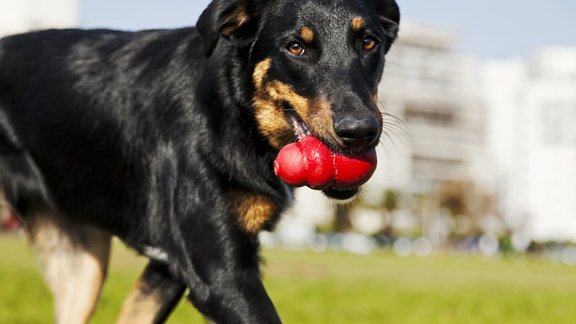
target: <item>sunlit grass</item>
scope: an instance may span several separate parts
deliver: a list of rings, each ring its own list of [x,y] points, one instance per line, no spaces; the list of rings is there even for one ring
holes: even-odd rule
[[[321,254],[272,250],[265,252],[266,262],[264,269],[266,286],[285,323],[573,323],[576,316],[576,268],[527,258],[494,259],[441,255],[424,258],[414,257],[400,258],[384,253],[367,256],[360,256],[334,252]],[[53,323],[51,297],[43,284],[35,261],[23,240],[3,236],[0,240],[0,323]],[[109,279],[93,323],[113,323],[124,299],[146,261],[116,243]],[[183,300],[168,323],[205,323],[192,307]]]

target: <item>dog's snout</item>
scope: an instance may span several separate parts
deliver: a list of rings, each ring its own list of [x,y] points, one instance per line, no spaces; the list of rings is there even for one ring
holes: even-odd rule
[[[334,127],[336,133],[340,138],[343,144],[348,148],[359,148],[364,146],[373,144],[378,139],[380,126],[377,119],[371,116],[369,117],[359,118],[350,116],[342,119],[335,123]]]

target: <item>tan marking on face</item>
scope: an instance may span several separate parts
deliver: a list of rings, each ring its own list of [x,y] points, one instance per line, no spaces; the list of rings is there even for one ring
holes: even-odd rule
[[[326,139],[331,139],[340,143],[339,137],[337,136],[333,127],[333,117],[332,104],[325,96],[312,101],[307,111],[299,112],[300,116],[309,128],[314,129],[317,134]]]
[[[284,108],[293,109],[301,116],[304,113],[309,110],[309,100],[306,98],[297,94],[291,86],[278,81],[272,81],[263,88],[264,93],[263,97],[267,104],[268,110],[258,110],[256,115],[261,125],[266,125],[262,128],[270,142],[274,147],[279,148],[287,144],[295,139],[294,131],[283,111]],[[284,103],[288,103],[288,107],[283,107]],[[269,119],[274,117],[274,121]]]
[[[358,16],[357,16],[353,18],[351,22],[351,27],[353,32],[357,33],[363,30],[366,24],[363,18]]]
[[[300,113],[308,109],[308,104],[309,100],[306,98],[297,94],[292,88],[292,87],[288,85],[278,81],[273,81],[267,86],[266,90],[268,94],[273,100],[278,101],[284,101],[289,103],[296,111]]]
[[[281,108],[281,104],[272,99],[268,94],[265,85],[265,80],[271,65],[271,59],[267,58],[257,64],[253,73],[253,79],[255,90],[255,94],[253,100],[253,106],[255,110],[255,116],[259,126],[260,131],[268,140],[271,145],[276,148],[280,148],[291,140],[294,136],[290,126],[286,120]]]
[[[248,21],[250,17],[245,7],[243,6],[238,6],[230,15],[226,20],[222,28],[222,35],[229,36],[240,27]]]
[[[278,106],[278,103],[268,99],[255,97],[253,103],[255,110],[255,116],[258,123],[261,134],[266,137],[270,145],[275,148],[279,149],[294,139],[295,136],[290,124],[286,120],[285,116]]]
[[[253,73],[253,79],[257,92],[261,90],[263,86],[264,80],[270,68],[271,64],[271,58],[267,58],[257,64]]]
[[[312,44],[314,40],[315,36],[314,31],[309,27],[305,26],[301,28],[300,32],[300,36],[302,39],[302,40],[308,44]]]
[[[331,105],[327,99],[316,99],[312,100],[298,94],[291,86],[276,80],[266,82],[265,79],[271,64],[270,59],[265,59],[256,66],[253,76],[256,92],[253,100],[253,104],[255,109],[255,115],[261,132],[268,140],[271,145],[278,149],[294,140],[295,135],[293,130],[283,111],[283,108],[294,109],[307,126],[316,134],[326,138],[338,139],[333,128],[332,111]],[[288,107],[283,107],[284,102],[288,104]]]
[[[234,198],[236,206],[236,210],[239,216],[239,223],[244,230],[249,233],[256,234],[261,231],[266,222],[278,211],[278,206],[268,198],[264,196],[250,193],[237,193]]]

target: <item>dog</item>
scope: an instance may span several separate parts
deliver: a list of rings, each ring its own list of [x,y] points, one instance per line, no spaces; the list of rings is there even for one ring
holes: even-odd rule
[[[112,236],[118,237],[130,247],[151,259],[122,307],[119,323],[164,322],[187,289],[189,301],[208,319],[218,323],[281,323],[280,318],[261,281],[258,232],[273,227],[283,210],[291,203],[293,190],[275,175],[272,164],[281,147],[298,139],[296,132],[305,129],[336,153],[362,152],[375,148],[382,132],[382,116],[376,104],[377,90],[385,63],[385,55],[397,36],[400,14],[395,0],[213,0],[201,15],[195,28],[130,32],[107,30],[44,30],[6,37],[0,41],[0,182],[6,202],[24,221],[32,247],[41,260],[46,281],[55,299],[55,314],[57,323],[87,323],[95,308],[106,276]],[[328,197],[344,200],[355,196],[358,189],[323,189]]]

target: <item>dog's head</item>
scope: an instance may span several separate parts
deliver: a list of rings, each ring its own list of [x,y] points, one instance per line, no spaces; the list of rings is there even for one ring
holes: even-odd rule
[[[203,38],[205,51],[208,56],[222,47],[216,46],[222,38],[223,48],[236,47],[250,78],[252,107],[261,132],[272,146],[278,149],[291,142],[308,134],[312,134],[326,144],[332,151],[344,154],[357,154],[373,149],[378,143],[382,128],[382,117],[377,105],[377,90],[384,65],[384,57],[397,35],[399,19],[399,10],[394,0],[214,0],[202,15],[197,26]]]

